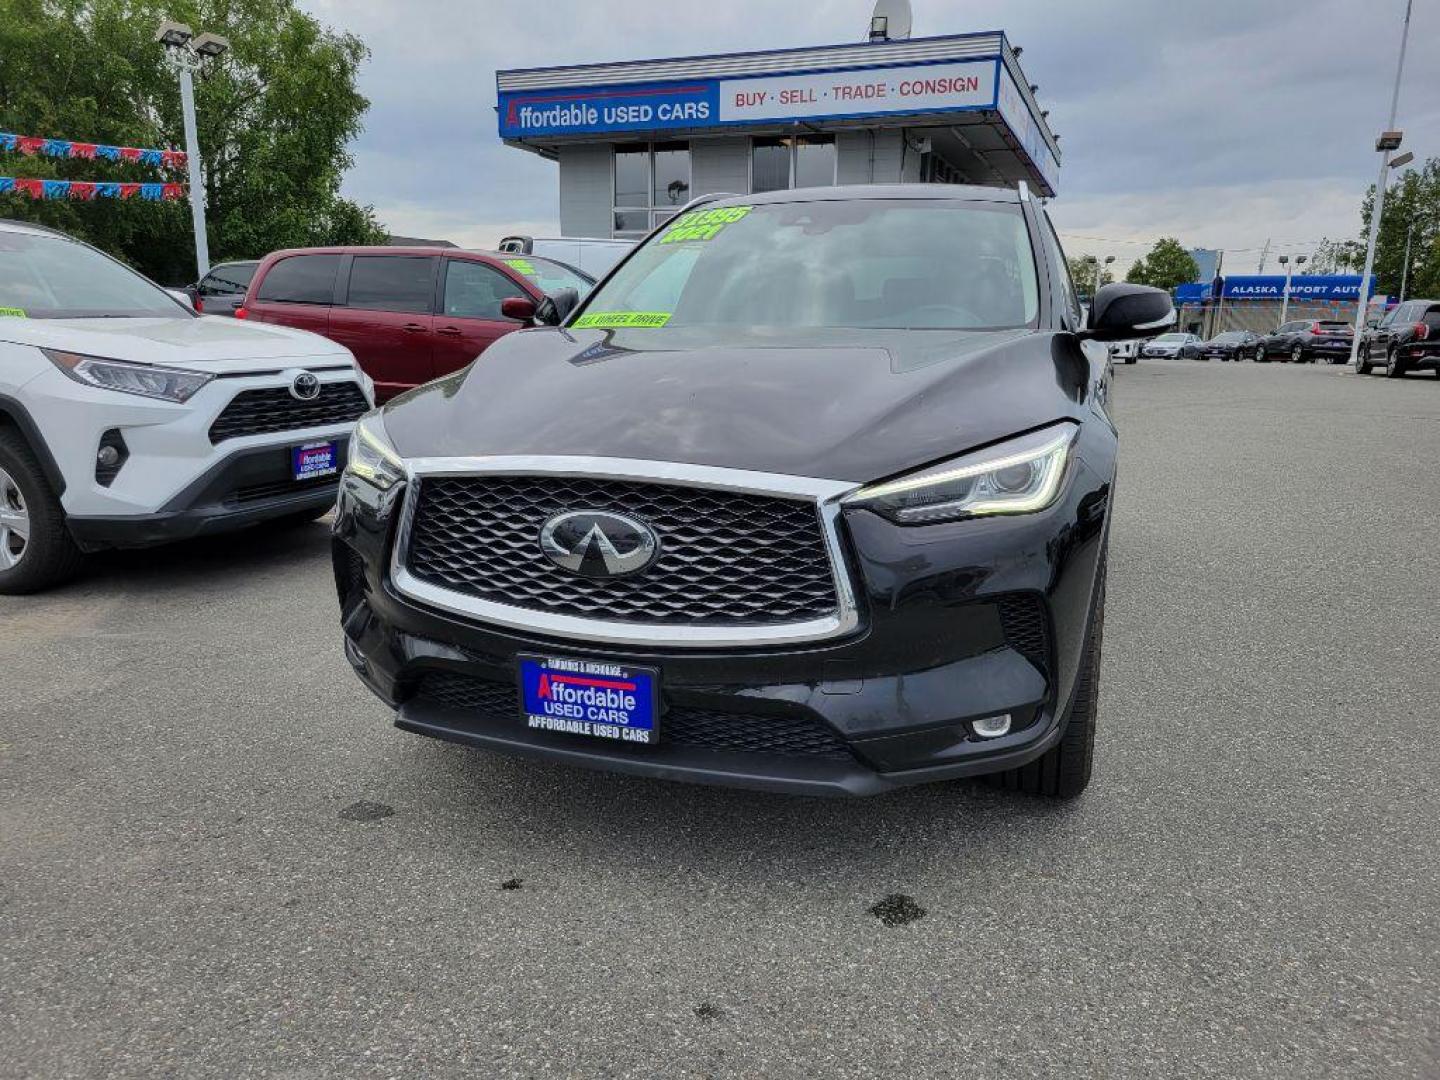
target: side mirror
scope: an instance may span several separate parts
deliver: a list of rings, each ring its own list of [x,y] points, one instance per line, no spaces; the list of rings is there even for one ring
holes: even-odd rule
[[[579,303],[579,294],[574,288],[561,288],[546,296],[535,309],[534,320],[543,325],[559,326]]]
[[[1129,283],[1116,283],[1103,286],[1096,293],[1084,336],[1099,341],[1151,337],[1175,324],[1176,316],[1169,294],[1160,289]]]
[[[503,317],[523,322],[529,322],[535,318],[537,311],[537,304],[528,297],[509,297],[501,300],[500,311]]]

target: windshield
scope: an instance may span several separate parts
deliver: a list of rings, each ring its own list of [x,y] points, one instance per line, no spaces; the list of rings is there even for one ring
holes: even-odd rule
[[[1212,340],[1216,342],[1231,342],[1244,340],[1245,334],[1242,332],[1226,332],[1218,335]]]
[[[1032,325],[1038,310],[1036,274],[1027,228],[1018,208],[997,203],[863,199],[702,208],[680,215],[635,253],[590,299],[574,327],[814,327],[924,329],[1000,329]]]
[[[573,267],[548,259],[532,256],[507,256],[502,258],[507,266],[521,274],[538,286],[543,293],[552,294],[561,288],[574,288],[580,297],[584,297],[594,284],[594,279]]]
[[[1156,342],[1183,342],[1189,340],[1189,335],[1181,333],[1167,333],[1157,338]]]
[[[101,317],[191,318],[194,314],[158,286],[90,247],[64,237],[0,230],[0,312],[14,316],[43,319]]]

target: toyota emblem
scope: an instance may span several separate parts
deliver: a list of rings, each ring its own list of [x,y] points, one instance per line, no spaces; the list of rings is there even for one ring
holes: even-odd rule
[[[317,376],[309,372],[301,372],[295,376],[290,389],[291,396],[300,401],[314,401],[321,393],[321,383]]]

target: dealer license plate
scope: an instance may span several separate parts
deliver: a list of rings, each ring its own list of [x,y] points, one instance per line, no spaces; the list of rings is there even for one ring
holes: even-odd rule
[[[659,742],[658,675],[657,670],[593,661],[523,655],[519,659],[519,680],[524,723],[531,729],[648,745]]]
[[[291,449],[292,477],[297,482],[335,474],[338,472],[338,462],[337,443],[332,441],[305,444]]]

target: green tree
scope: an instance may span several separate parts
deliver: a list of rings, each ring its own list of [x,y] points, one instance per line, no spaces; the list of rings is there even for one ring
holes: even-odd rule
[[[1200,277],[1200,268],[1174,236],[1162,236],[1142,259],[1136,259],[1125,279],[1140,285],[1149,285],[1161,289],[1171,289]]]
[[[1079,294],[1090,298],[1095,290],[1096,270],[1099,265],[1101,271],[1100,286],[1114,283],[1114,276],[1110,269],[1102,265],[1098,257],[1089,254],[1074,256],[1068,256],[1067,261],[1070,273]]]
[[[1407,234],[1410,239],[1410,271],[1406,288],[1407,296],[1440,297],[1440,158],[1430,158],[1421,169],[1405,169],[1388,189],[1377,241],[1374,270],[1377,293],[1395,296],[1399,294],[1403,277]],[[1373,184],[1362,203],[1363,236],[1367,238],[1373,211],[1375,191]],[[1363,240],[1360,246],[1361,262],[1356,271],[1363,269]]]
[[[1365,245],[1358,241],[1333,241],[1327,238],[1323,238],[1311,256],[1305,272],[1315,274],[1359,274],[1363,268],[1365,253]]]
[[[181,147],[183,140],[178,84],[152,34],[164,17],[227,36],[233,49],[196,80],[198,127],[206,182],[207,226],[212,261],[259,256],[279,247],[380,241],[384,238],[372,211],[339,195],[342,174],[353,163],[346,146],[359,132],[368,101],[356,91],[356,74],[368,51],[357,37],[327,30],[290,0],[0,0],[0,130],[83,141],[138,146]],[[30,201],[19,195],[0,196],[0,215],[45,223],[88,240],[165,283],[180,283],[194,278],[193,230],[186,203]],[[159,180],[158,170],[136,164],[5,155],[0,174],[99,180]]]
[[[1195,281],[1199,274],[1199,269],[1194,259],[1175,238],[1166,237],[1158,240],[1147,254],[1133,264],[1127,276],[1128,281],[1173,291],[1177,285]]]

